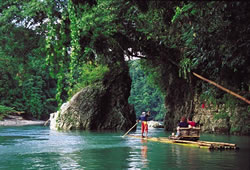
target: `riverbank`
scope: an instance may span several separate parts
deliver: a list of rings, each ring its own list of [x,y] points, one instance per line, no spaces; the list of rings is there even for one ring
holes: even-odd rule
[[[19,126],[34,125],[44,125],[45,121],[35,120],[28,120],[24,119],[20,116],[14,116],[11,115],[7,116],[4,120],[0,121],[0,126]]]

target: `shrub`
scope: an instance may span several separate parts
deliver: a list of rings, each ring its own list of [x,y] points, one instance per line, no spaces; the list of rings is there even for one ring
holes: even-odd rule
[[[0,105],[0,120],[3,120],[4,117],[9,114],[14,112],[18,112],[17,111],[10,107],[4,106],[5,105]]]

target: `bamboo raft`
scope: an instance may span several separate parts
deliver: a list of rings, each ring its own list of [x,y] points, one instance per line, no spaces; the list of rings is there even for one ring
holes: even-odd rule
[[[129,135],[127,135],[128,137],[137,138],[144,140],[146,140],[155,142],[168,143],[181,145],[195,147],[208,149],[215,150],[228,150],[235,149],[233,150],[239,149],[236,145],[236,144],[220,142],[216,142],[202,141],[193,141],[176,139],[172,139],[165,137],[153,137],[141,138],[141,136]]]
[[[197,147],[202,148],[219,150],[230,149],[235,149],[233,150],[239,149],[236,145],[236,144],[220,142],[216,142],[202,141],[199,140],[200,136],[200,128],[198,127],[194,127],[192,128],[180,128],[178,129],[179,133],[179,136],[175,136],[174,133],[172,136],[166,137],[155,137],[141,138],[144,140],[152,141],[156,142],[169,143],[182,145],[189,146]],[[142,137],[140,136],[128,135],[129,137],[140,138]]]

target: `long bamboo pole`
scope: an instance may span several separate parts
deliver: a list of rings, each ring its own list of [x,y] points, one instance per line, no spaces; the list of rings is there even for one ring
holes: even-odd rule
[[[228,89],[227,89],[220,85],[216,83],[201,76],[194,72],[193,71],[193,75],[203,80],[208,82],[208,83],[212,84],[217,87],[224,91],[225,91],[230,94],[244,101],[249,104],[250,104],[250,101],[247,99]]]
[[[122,137],[124,137],[135,127],[138,123],[137,121],[136,124],[125,133]]]

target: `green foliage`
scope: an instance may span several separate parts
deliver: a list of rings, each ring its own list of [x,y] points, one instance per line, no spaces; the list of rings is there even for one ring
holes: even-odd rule
[[[86,65],[82,66],[81,77],[79,77],[78,83],[71,89],[69,91],[69,96],[72,97],[72,96],[83,88],[89,85],[91,85],[98,81],[101,81],[106,73],[109,71],[109,68],[105,65],[86,64],[84,64]]]
[[[3,105],[0,105],[0,120],[1,120],[7,115],[11,113],[17,112],[17,111],[10,107],[7,107]]]
[[[220,113],[218,113],[214,114],[214,118],[217,119],[224,119],[230,116],[229,115],[228,113],[230,113],[232,119],[234,119],[235,110],[239,103],[237,99],[233,96],[229,94],[218,94],[219,92],[214,87],[204,86],[203,85],[203,91],[200,95],[200,99],[201,103],[206,103],[207,106],[215,108],[219,107],[220,109]],[[208,90],[204,90],[205,88]],[[222,96],[219,96],[220,95]],[[243,116],[243,113],[242,114]]]
[[[54,98],[55,94],[55,89],[51,79],[47,75],[46,69],[44,63],[45,62],[43,58],[34,57],[32,56],[27,59],[25,64],[20,63],[17,58],[13,58],[9,60],[3,60],[6,62],[0,63],[1,67],[1,73],[0,86],[1,84],[0,93],[2,97],[0,103],[14,108],[19,111],[23,111],[27,114],[29,114],[36,118],[40,118],[43,114],[45,118],[50,113],[55,111],[56,107],[56,102],[49,98]],[[2,60],[5,57],[0,57]]]
[[[225,104],[225,108],[228,108],[230,112],[234,113],[237,105],[238,105],[239,102],[238,101],[235,97],[229,94],[224,94],[222,100],[221,98],[220,102]]]
[[[227,119],[229,116],[227,112],[219,112],[221,113],[214,114],[214,118],[215,120],[222,119]]]
[[[130,95],[129,99],[129,103],[133,104],[135,108],[136,114],[138,116],[144,111],[150,111],[155,120],[163,120],[164,116],[165,116],[166,110],[164,104],[164,95],[160,92],[159,88],[152,86],[153,85],[149,82],[153,79],[148,80],[146,75],[142,68],[139,60],[135,60],[130,62],[130,75],[132,79],[131,95]]]
[[[162,121],[166,118],[165,117],[166,114],[162,112],[158,113],[155,117],[154,120],[158,121]]]
[[[179,77],[182,77],[182,74],[184,78],[187,79],[187,74],[190,73],[191,64],[192,64],[190,59],[189,58],[185,58],[180,61],[180,65],[181,69],[179,71]]]
[[[239,113],[241,114],[236,115],[234,114],[230,117],[230,121],[236,122],[231,126],[230,132],[234,134],[248,134],[250,129],[250,123],[249,125],[250,120],[250,116],[249,111],[250,107],[248,106],[246,110],[243,110]]]
[[[209,78],[216,78],[220,72],[221,76],[227,74],[223,72],[226,70],[235,73],[239,67],[246,67],[247,56],[250,52],[247,48],[249,44],[244,37],[250,33],[247,29],[249,22],[245,20],[249,14],[245,12],[248,10],[248,3],[230,2],[208,2],[204,3],[195,2],[185,3],[177,8],[174,18],[173,27],[177,30],[173,31],[176,38],[171,40],[181,51],[183,56],[181,62],[187,58],[190,59],[189,69],[199,69],[200,73],[203,74],[209,73]],[[241,48],[242,46],[246,47],[245,49]],[[186,68],[181,67],[184,71]],[[239,84],[239,82],[235,82],[235,84]],[[239,49],[243,50],[241,53]]]
[[[89,5],[89,3],[77,3],[71,0],[69,0],[66,5],[61,5],[65,2],[53,3],[49,3],[49,9],[48,16],[49,20],[48,25],[48,32],[46,40],[47,58],[47,63],[51,71],[51,75],[57,79],[57,91],[56,98],[60,106],[68,97],[68,95],[72,95],[72,89],[76,86],[84,86],[93,80],[83,80],[84,75],[87,70],[83,70],[88,67],[86,63],[92,62],[99,64],[107,64],[115,58],[119,58],[114,56],[114,55],[118,56],[114,48],[117,48],[116,42],[112,37],[117,27],[114,23],[115,10],[112,6],[113,1],[108,0],[104,1],[99,1],[94,5]],[[63,7],[58,11],[61,17],[54,15],[54,11],[57,5],[59,4]],[[87,75],[88,78],[92,76]],[[96,70],[95,69],[93,75],[94,75]],[[98,75],[96,79],[99,79]]]
[[[9,0],[5,1],[1,1],[0,4],[1,9],[0,12],[0,69],[0,104],[14,109],[20,111],[24,111],[27,116],[32,116],[35,118],[47,118],[49,113],[56,111],[57,104],[54,100],[55,96],[55,82],[48,74],[48,69],[45,64],[45,55],[44,51],[45,41],[45,31],[46,22],[44,22],[46,18],[46,11],[45,2],[41,1],[22,1]]]
[[[151,110],[156,107],[155,113],[163,113],[161,105],[154,103],[163,103],[163,98],[160,91],[168,96],[174,90],[174,85],[184,79],[188,80],[190,88],[195,88],[203,100],[214,105],[222,104],[233,109],[242,103],[236,102],[230,97],[212,87],[194,79],[190,74],[194,71],[231,89],[238,92],[244,96],[248,97],[250,75],[248,70],[249,64],[250,47],[249,37],[250,11],[248,2],[228,1],[230,2],[214,1],[203,2],[195,1],[188,2],[180,1],[133,1],[115,0],[75,1],[71,0],[65,1],[58,0],[52,1],[25,1],[8,0],[0,2],[0,97],[2,105],[13,107],[17,110],[23,110],[37,117],[53,111],[57,104],[61,105],[77,89],[93,83],[100,79],[110,65],[117,64],[125,64],[124,56],[147,59],[143,62],[143,72],[136,70],[131,72],[131,77],[136,73],[135,79],[139,81],[133,85],[131,93],[133,97],[129,100],[136,105],[137,114],[143,110]],[[184,94],[175,96],[177,100],[165,102],[176,102],[182,98]]]
[[[23,110],[29,111],[34,117],[40,118],[40,117],[45,111],[45,106],[43,103],[43,97],[44,97],[42,89],[43,81],[40,76],[32,77],[32,75],[29,79],[24,81],[22,85],[22,97],[24,102],[25,100],[25,106],[22,106]],[[19,108],[20,110],[20,107]]]
[[[206,88],[206,90],[202,90],[204,91],[200,94],[200,101],[203,102],[207,103],[207,105],[213,105],[215,107],[217,104],[216,96],[216,92],[214,88],[210,88],[206,86],[202,88]]]
[[[240,133],[240,132],[242,128],[238,126],[236,127],[231,127],[230,132],[230,133],[234,133],[232,134],[236,133]],[[246,127],[249,129],[250,127]]]
[[[247,19],[250,15],[249,10],[249,3],[241,2],[214,2],[212,1],[204,3],[194,2],[180,4],[176,10],[175,14],[172,21],[172,27],[174,28],[173,35],[177,38],[172,38],[171,41],[174,45],[174,47],[179,49],[181,57],[179,64],[180,67],[179,72],[182,77],[190,79],[190,77],[186,77],[186,73],[194,71],[219,84],[248,98],[249,71],[248,67],[250,50],[249,49],[250,44],[244,37],[249,37],[250,33],[248,28],[250,23]],[[209,84],[207,85],[199,81],[195,85],[199,90],[200,100],[205,102],[209,105],[222,107],[220,109],[220,113],[215,115],[215,119],[221,119],[230,118],[231,121],[235,121],[236,107],[246,107],[243,102],[231,95],[221,91]],[[233,131],[241,130],[247,132],[247,130],[235,126]],[[243,117],[245,112],[240,112],[239,115]],[[248,116],[245,120],[249,120]],[[245,124],[247,121],[241,123]]]

